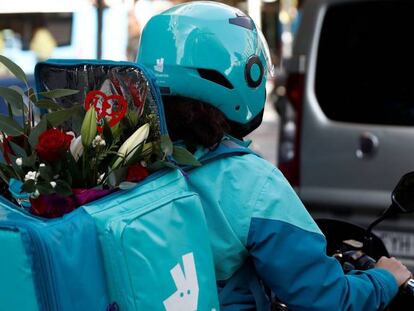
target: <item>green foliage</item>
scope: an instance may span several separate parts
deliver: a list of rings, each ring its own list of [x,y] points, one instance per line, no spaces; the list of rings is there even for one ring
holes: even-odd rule
[[[0,87],[0,97],[4,97],[2,98],[9,104],[12,109],[13,113],[17,116],[21,116],[23,113],[22,109],[24,106],[22,94],[14,88],[12,87]]]
[[[45,131],[47,129],[47,125],[48,123],[46,117],[43,117],[39,123],[34,127],[29,135],[28,139],[30,144],[33,147],[31,148],[35,148],[36,144],[38,143],[38,139],[41,133]]]
[[[169,136],[163,135],[165,136],[161,136],[160,145],[161,143],[161,149],[166,157],[172,155],[173,151],[173,144]]]
[[[10,118],[0,114],[0,131],[1,131],[8,135],[13,136],[17,136],[22,135],[24,134],[24,130],[17,122]]]
[[[67,107],[58,104],[60,98],[77,94],[80,90],[57,89],[37,94],[27,84],[26,76],[21,68],[0,54],[0,61],[19,79],[26,83],[26,90],[16,86],[0,87],[0,95],[6,102],[9,115],[0,115],[0,182],[4,182],[0,190],[6,189],[4,183],[8,183],[11,178],[17,179],[23,184],[22,191],[30,193],[33,199],[38,195],[58,194],[67,196],[72,194],[74,188],[86,189],[91,188],[117,187],[126,190],[136,186],[135,182],[127,181],[129,167],[142,165],[141,169],[145,170],[144,165],[151,172],[165,167],[176,168],[176,164],[197,166],[201,164],[185,148],[174,146],[168,136],[161,136],[159,119],[149,107],[144,106],[138,110],[129,110],[121,121],[112,127],[108,125],[108,120],[104,118],[98,121],[97,112],[93,106],[85,113],[83,105],[68,100],[71,106]],[[131,108],[134,100],[133,95],[126,92],[125,97]],[[63,131],[69,124],[76,137],[72,137]],[[16,117],[23,119],[22,125],[15,121]],[[40,109],[44,115],[33,115]],[[170,162],[172,156],[176,162]],[[42,134],[42,141],[38,140]]]
[[[59,98],[68,96],[73,95],[79,93],[79,90],[61,89],[55,89],[50,91],[44,92],[40,92],[39,95],[49,98]]]
[[[27,85],[27,79],[26,75],[22,69],[16,64],[12,61],[6,57],[2,55],[0,55],[0,62],[17,78],[22,81]]]
[[[178,146],[174,146],[172,155],[178,164],[183,165],[197,166],[201,166],[201,163],[186,149],[182,147]]]
[[[58,126],[65,122],[69,120],[76,115],[83,113],[83,108],[82,106],[78,104],[68,108],[56,111],[46,114],[47,121],[54,127]]]
[[[37,101],[35,105],[39,108],[43,109],[56,110],[63,110],[64,108],[60,105],[53,101],[49,99],[42,99],[38,101]]]

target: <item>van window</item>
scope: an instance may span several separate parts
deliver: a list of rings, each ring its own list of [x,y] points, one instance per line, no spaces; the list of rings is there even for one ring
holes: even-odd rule
[[[338,121],[361,123],[396,125],[414,125],[414,46],[411,42],[414,34],[414,20],[411,15],[414,10],[414,1],[369,1],[331,6],[327,11],[323,24],[318,50],[315,87],[316,96],[322,109],[328,118]]]

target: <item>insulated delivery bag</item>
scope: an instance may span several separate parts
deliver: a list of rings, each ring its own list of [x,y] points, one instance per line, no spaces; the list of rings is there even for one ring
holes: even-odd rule
[[[61,218],[53,219],[41,219],[28,213],[4,198],[0,196],[0,310],[15,311],[69,311],[100,310],[105,311],[110,303],[108,298],[101,254],[96,230],[92,218],[81,208]]]
[[[130,311],[165,310],[170,311],[219,310],[213,260],[203,210],[197,194],[190,191],[187,186],[186,178],[180,170],[168,168],[157,171],[134,186],[113,193],[83,206],[81,210],[91,216],[96,226],[101,247],[110,302],[122,311]],[[161,137],[167,133],[161,98],[151,74],[137,64],[125,62],[52,60],[37,65],[36,70],[37,84],[41,91],[59,88],[87,90],[80,95],[76,94],[73,99],[82,102],[85,93],[95,90],[102,90],[106,77],[116,76],[121,86],[130,90],[128,93],[144,101],[144,108],[156,115]],[[106,85],[105,89],[116,94],[116,88]],[[84,308],[84,310],[100,310],[97,308]],[[139,93],[131,92],[131,87]],[[62,105],[69,104],[63,100]],[[148,92],[142,92],[147,87]]]

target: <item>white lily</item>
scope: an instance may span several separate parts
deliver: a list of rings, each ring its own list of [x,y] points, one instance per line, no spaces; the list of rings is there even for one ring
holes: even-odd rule
[[[79,161],[78,160],[83,153],[84,149],[82,142],[81,135],[71,141],[70,148],[71,153],[75,160],[75,161]]]
[[[118,158],[115,162],[113,166],[115,168],[121,163],[124,158],[126,162],[127,161],[132,157],[136,150],[139,145],[145,141],[149,134],[150,127],[149,123],[146,123],[134,132],[121,146],[118,151],[119,158],[118,156]]]

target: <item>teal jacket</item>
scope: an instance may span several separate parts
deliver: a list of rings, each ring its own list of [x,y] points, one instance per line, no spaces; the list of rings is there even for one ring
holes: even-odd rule
[[[368,271],[356,271],[345,276],[340,265],[334,258],[325,255],[326,243],[325,238],[281,172],[270,163],[253,154],[246,154],[224,158],[211,162],[191,171],[188,180],[191,188],[200,195],[206,216],[215,263],[216,275],[220,289],[220,298],[221,310],[270,310],[268,302],[262,292],[259,296],[257,291],[262,290],[259,282],[263,282],[279,299],[287,304],[291,310],[316,310],[320,311],[345,310],[359,310],[364,311],[384,309],[397,292],[397,284],[393,276],[388,271],[376,268]],[[195,155],[202,156],[204,151],[199,150]],[[255,274],[260,281],[255,280]]]

